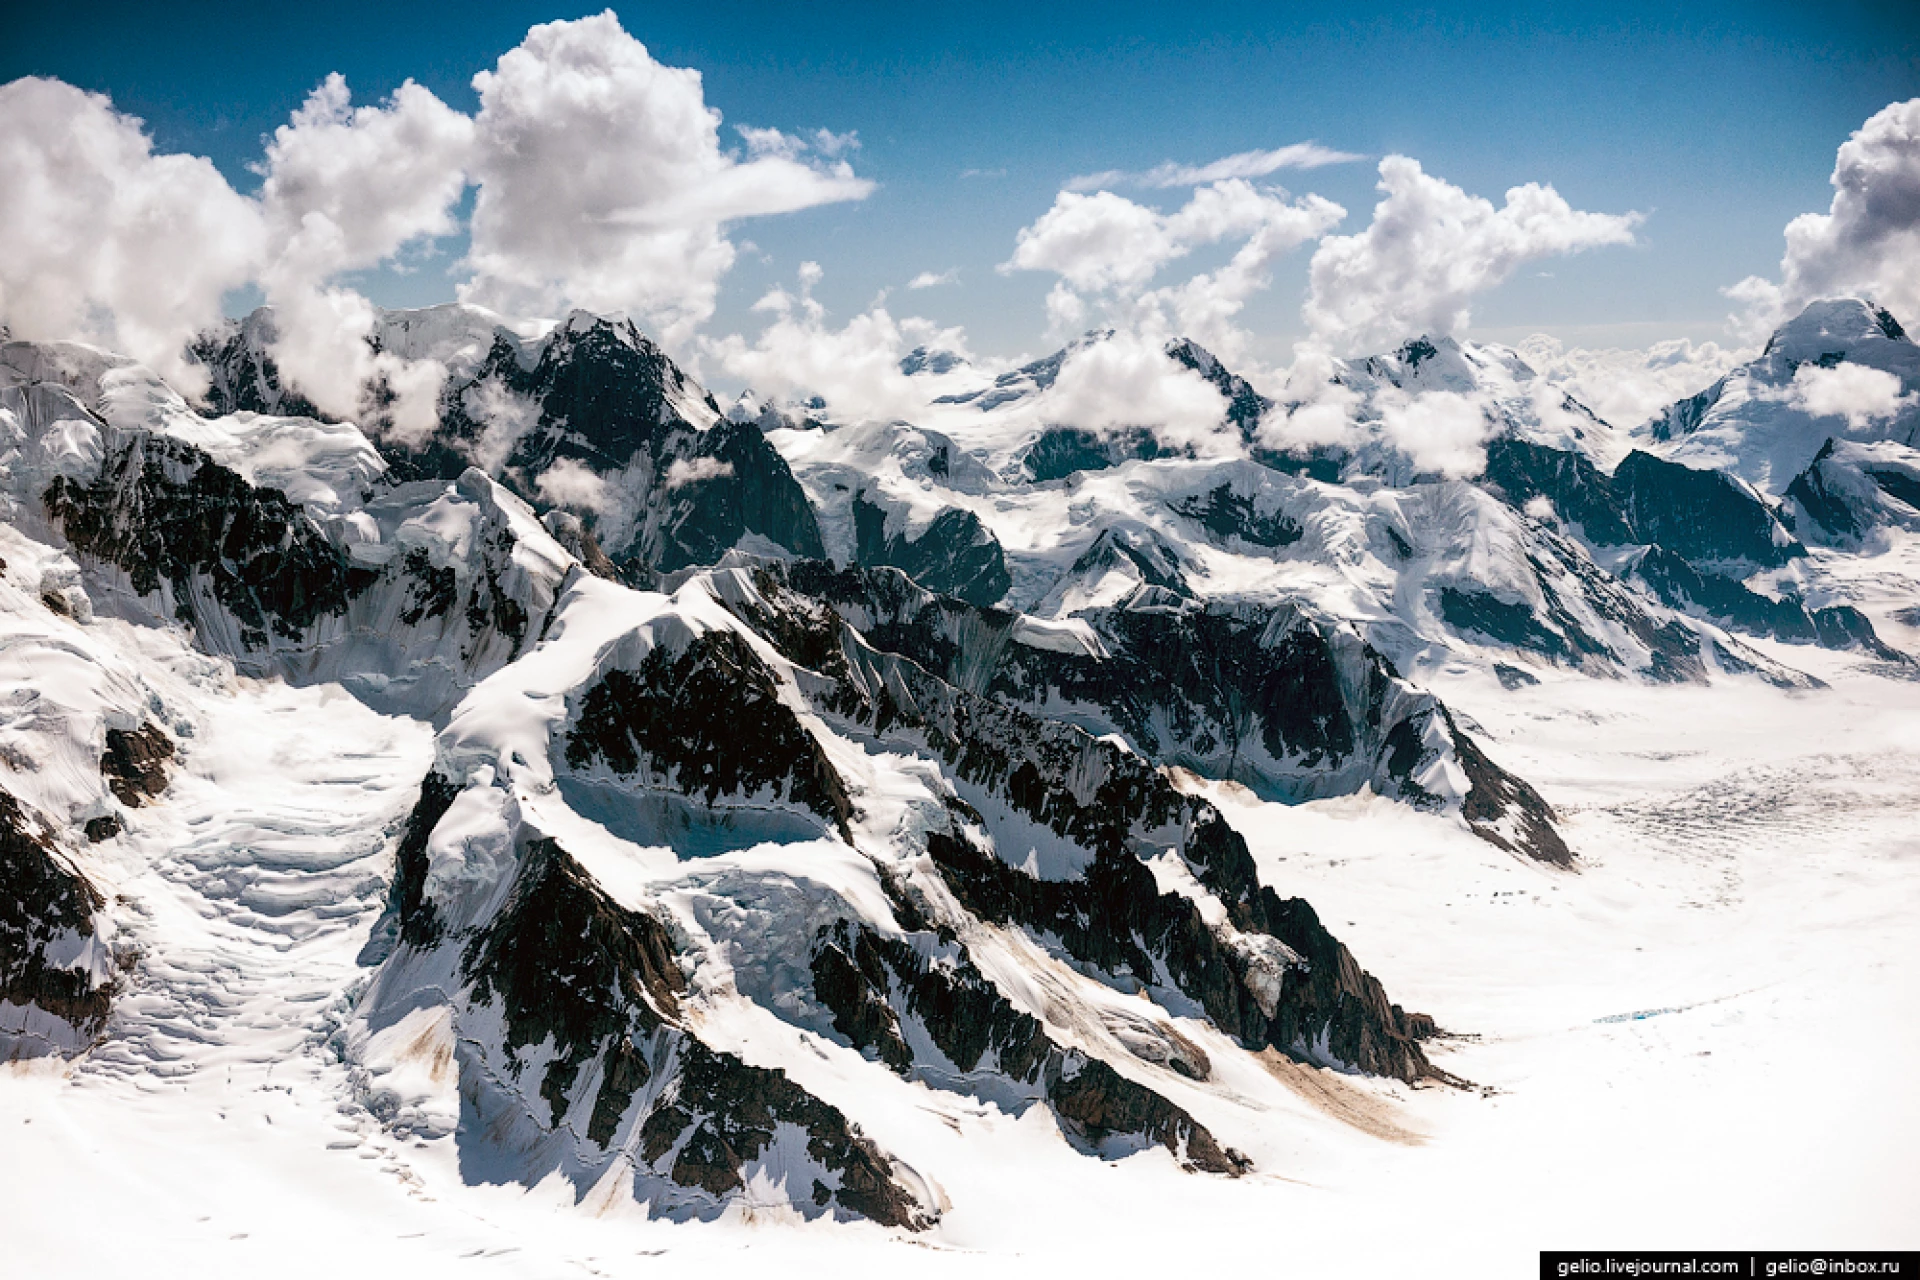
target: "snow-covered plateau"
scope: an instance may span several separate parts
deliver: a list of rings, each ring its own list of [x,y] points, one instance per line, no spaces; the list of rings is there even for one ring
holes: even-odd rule
[[[1530,1273],[1541,1248],[1911,1248],[1920,1105],[1906,1079],[1920,1045],[1920,351],[1886,310],[1841,297],[1815,303],[1725,377],[1632,430],[1611,425],[1505,348],[1428,337],[1263,394],[1190,341],[1167,344],[1168,367],[1217,393],[1219,421],[1063,427],[1057,408],[1110,333],[996,378],[945,352],[915,351],[900,372],[928,390],[918,421],[838,421],[830,404],[720,403],[632,323],[577,312],[543,331],[461,305],[382,315],[374,343],[449,371],[431,435],[326,420],[274,368],[265,310],[194,343],[211,391],[195,403],[134,360],[78,344],[0,343],[0,1181],[7,1274],[282,1275],[1146,1274],[1211,1262],[1314,1275]],[[1460,445],[1436,459],[1408,422],[1454,422]]]

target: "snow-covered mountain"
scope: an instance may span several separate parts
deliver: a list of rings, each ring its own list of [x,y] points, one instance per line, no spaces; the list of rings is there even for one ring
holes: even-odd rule
[[[169,833],[145,818],[224,696],[143,674],[142,651],[205,655],[255,679],[340,687],[377,712],[441,727],[397,843],[384,908],[359,953],[371,979],[338,1030],[360,1104],[401,1134],[453,1132],[463,1158],[532,1184],[557,1171],[585,1192],[617,1168],[655,1212],[706,1217],[771,1178],[792,1208],[922,1229],[942,1211],[934,1183],[865,1136],[859,1090],[811,1090],[778,1064],[816,1043],[1015,1113],[1046,1106],[1068,1141],[1105,1158],[1160,1144],[1195,1171],[1235,1176],[1250,1167],[1183,1100],[1206,1095],[1219,1053],[1264,1050],[1407,1081],[1448,1078],[1425,1054],[1435,1023],[1395,1006],[1303,902],[1260,883],[1242,841],[1211,804],[1182,793],[1156,765],[1176,762],[1300,797],[1369,787],[1446,813],[1523,855],[1570,862],[1545,801],[1474,747],[1437,700],[1408,686],[1355,633],[1287,611],[1139,608],[1050,623],[926,593],[895,569],[843,570],[805,559],[686,571],[646,592],[592,573],[522,501],[476,467],[449,480],[397,478],[353,428],[244,410],[202,418],[139,367],[94,352],[7,347],[12,660],[64,653],[58,741],[29,716],[8,759],[8,849],[27,868],[8,916],[9,1054],[67,1053],[134,1035],[143,991],[164,985],[166,937],[117,914],[98,885]],[[577,380],[650,355],[614,326],[570,322],[531,365],[583,426],[610,391]],[[425,1084],[389,1063],[395,1037],[439,1047],[458,1069]],[[578,431],[563,447],[604,450],[608,438]],[[1195,1020],[1233,1039],[1195,1043]],[[615,436],[641,453],[656,436]]]
[[[1905,687],[1915,608],[1870,561],[1920,523],[1920,459],[1899,434],[1914,386],[1898,324],[1861,304],[1821,303],[1781,331],[1765,356],[1629,438],[1500,348],[1430,338],[1330,370],[1308,397],[1266,396],[1189,340],[1161,354],[1220,395],[1219,428],[1199,444],[1152,421],[1091,429],[1053,421],[1050,394],[1101,333],[903,422],[847,422],[743,398],[727,411],[631,323],[577,313],[540,334],[468,306],[386,314],[380,347],[446,369],[436,430],[411,439],[383,430],[324,420],[271,363],[272,315],[261,311],[196,345],[213,391],[196,406],[132,360],[70,343],[0,345],[0,1058],[56,1062],[104,1088],[212,1088],[210,1071],[289,1062],[368,1150],[448,1152],[463,1183],[562,1188],[575,1200],[685,1220],[768,1212],[938,1235],[974,1147],[1008,1134],[1098,1166],[1146,1158],[1209,1180],[1287,1178],[1302,1089],[1349,1120],[1383,1097],[1470,1090],[1458,1060],[1473,1017],[1401,994],[1436,989],[1417,965],[1384,982],[1350,933],[1394,937],[1360,899],[1323,910],[1271,845],[1273,813],[1348,814],[1553,893],[1604,863],[1581,845],[1617,834],[1558,804],[1568,772],[1522,778],[1541,757],[1513,717],[1604,683],[1638,700],[1823,698],[1838,677]],[[1435,394],[1466,408],[1485,463],[1463,475],[1419,466],[1395,415]],[[1799,374],[1859,366],[1894,416],[1811,440],[1836,389]],[[1322,402],[1343,411],[1341,442],[1299,445],[1284,423]],[[963,370],[951,353],[918,351],[905,372]]]
[[[1782,496],[1831,439],[1865,443],[1888,441],[1911,446],[1920,427],[1920,351],[1893,315],[1863,299],[1844,298],[1816,301],[1771,336],[1758,359],[1734,369],[1702,391],[1670,406],[1647,425],[1647,433],[1663,456],[1689,466],[1730,472],[1765,493]]]

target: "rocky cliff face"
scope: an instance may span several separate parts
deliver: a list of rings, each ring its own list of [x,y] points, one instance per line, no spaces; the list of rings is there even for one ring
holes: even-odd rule
[[[1457,807],[1468,801],[1448,772],[1461,736],[1433,699],[1408,687],[1385,658],[1349,630],[1317,622],[1296,611],[1182,601],[1164,588],[1148,589],[1133,605],[1081,613],[1083,629],[1041,630],[1011,614],[974,608],[882,573],[800,564],[764,573],[759,592],[784,590],[831,608],[874,648],[900,655],[949,686],[1098,735],[1116,734],[1142,759],[1245,783],[1266,794],[1293,800],[1350,791],[1364,785],[1422,806]],[[1486,779],[1480,817],[1488,825],[1505,821],[1509,793],[1530,816],[1512,846],[1548,861],[1565,862],[1570,855],[1552,828],[1550,808],[1525,784],[1504,774],[1475,752]],[[761,606],[750,598],[738,608],[758,625]],[[820,640],[788,656],[807,665]]]
[[[860,564],[897,568],[930,590],[986,607],[1002,600],[1011,584],[1001,545],[971,511],[947,507],[916,533],[907,528],[889,528],[893,523],[902,523],[862,493],[854,497],[855,553]]]
[[[0,790],[0,1063],[53,1055],[68,1056],[85,1050],[103,1030],[114,994],[113,965],[102,934],[103,896],[60,850],[46,820],[28,813],[13,795]]]

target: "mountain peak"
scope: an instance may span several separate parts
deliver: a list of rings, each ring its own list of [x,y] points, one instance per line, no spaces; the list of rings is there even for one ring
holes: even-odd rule
[[[1889,311],[1862,297],[1847,296],[1814,300],[1772,333],[1763,351],[1763,357],[1778,355],[1796,362],[1816,361],[1836,354],[1852,360],[1854,349],[1890,342],[1912,345],[1910,337]]]

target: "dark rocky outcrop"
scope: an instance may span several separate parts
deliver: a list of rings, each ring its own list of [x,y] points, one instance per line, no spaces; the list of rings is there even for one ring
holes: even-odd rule
[[[440,941],[446,931],[433,903],[425,896],[429,865],[427,845],[432,833],[461,791],[454,782],[435,769],[424,779],[420,796],[407,821],[395,853],[395,867],[389,891],[387,912],[376,926],[368,953],[363,954],[362,963],[377,963],[390,948],[393,936],[416,948],[427,948]]]
[[[1662,546],[1693,562],[1734,562],[1761,568],[1779,567],[1807,552],[1787,534],[1777,517],[1753,492],[1723,472],[1693,469],[1636,449],[1617,467],[1613,477],[1614,490],[1638,541]]]
[[[1829,649],[1862,649],[1882,660],[1905,664],[1913,660],[1881,642],[1869,618],[1851,606],[1810,607],[1794,598],[1775,599],[1750,589],[1740,579],[1701,571],[1676,554],[1657,546],[1649,548],[1633,566],[1632,573],[1662,600],[1677,609],[1698,611],[1731,628],[1795,643],[1813,643]]]
[[[1131,460],[1149,460],[1166,454],[1152,430],[1142,427],[1125,428],[1098,434],[1079,428],[1056,426],[1045,429],[1022,456],[1021,463],[1026,476],[1037,484],[1063,479],[1077,472],[1103,470]]]
[[[1311,1056],[1317,1045],[1349,1068],[1414,1080],[1436,1074],[1416,1043],[1422,1024],[1393,1009],[1370,978],[1341,989],[1346,1002],[1280,978],[1287,952],[1224,942],[1187,897],[1163,892],[1142,860],[1172,846],[1243,934],[1272,934],[1267,920],[1292,920],[1270,889],[1261,886],[1244,842],[1208,803],[1178,792],[1153,762],[1074,726],[1034,714],[1004,697],[968,693],[897,652],[878,651],[828,608],[856,606],[876,644],[890,637],[925,641],[941,634],[938,610],[965,606],[919,599],[925,593],[865,595],[860,572],[798,565],[758,573],[753,594],[730,598],[787,656],[823,677],[815,702],[856,731],[877,734],[940,757],[958,782],[1091,854],[1072,879],[1042,879],[1016,869],[956,831],[929,835],[928,851],[959,902],[975,916],[1056,938],[1069,955],[1125,984],[1165,985],[1201,1005],[1220,1028],[1254,1045]],[[854,1001],[837,1009],[843,1035],[862,1028],[884,1057],[889,1022],[882,1011]],[[850,950],[826,980],[845,990],[862,957]],[[995,829],[996,819],[962,806],[957,820]],[[821,592],[810,601],[781,582],[783,572]],[[944,649],[938,642],[919,646],[936,662]],[[1323,724],[1309,706],[1303,725]],[[975,645],[991,643],[976,630]]]
[[[1920,458],[1905,450],[1899,457],[1829,439],[1811,462],[1788,486],[1786,494],[1814,527],[1807,534],[1842,546],[1856,546],[1872,531],[1883,526],[1920,526]]]
[[[1518,510],[1537,497],[1548,498],[1561,520],[1578,527],[1587,541],[1598,546],[1627,545],[1637,541],[1626,510],[1615,490],[1612,477],[1600,471],[1584,454],[1557,449],[1505,435],[1487,444],[1487,463],[1482,483]]]
[[[1012,1007],[962,951],[933,961],[908,941],[881,936],[868,927],[843,921],[820,932],[812,961],[815,994],[834,1014],[834,1027],[856,1047],[871,1051],[901,1075],[920,1074],[899,1028],[903,1019],[911,1019],[964,1076],[985,1070],[1046,1101],[1066,1128],[1096,1152],[1115,1139],[1167,1147],[1192,1170],[1235,1175],[1249,1167],[1243,1157],[1223,1147],[1186,1111],[1149,1088],[1119,1075],[1103,1062],[1056,1045],[1036,1019]],[[1168,1063],[1183,1074],[1202,1076],[1206,1059],[1196,1049]],[[939,944],[931,937],[921,939],[930,950]],[[964,1088],[965,1080],[937,1082]]]
[[[101,772],[114,796],[128,807],[138,807],[164,791],[168,783],[167,766],[176,753],[174,743],[160,727],[148,721],[137,730],[125,731],[108,728],[105,734],[106,749],[101,760]]]
[[[1099,1058],[1072,1056],[1048,1088],[1048,1102],[1066,1130],[1097,1151],[1116,1139],[1164,1146],[1192,1169],[1235,1176],[1252,1167],[1246,1158],[1230,1148],[1224,1148],[1184,1110],[1161,1095],[1122,1076]]]
[[[1077,581],[1091,586],[1110,572],[1117,570],[1126,576],[1136,577],[1142,585],[1159,589],[1181,599],[1191,599],[1195,595],[1185,577],[1180,557],[1163,539],[1148,529],[1111,527],[1103,530],[1070,567],[1062,583]]]
[[[516,1064],[537,1046],[544,1056],[536,1090],[555,1129],[571,1115],[584,1141],[610,1150],[631,1133],[645,1171],[721,1202],[743,1189],[749,1170],[789,1125],[805,1135],[805,1154],[837,1185],[816,1179],[810,1193],[811,1206],[865,1217],[882,1225],[921,1230],[935,1217],[900,1180],[891,1162],[834,1107],[811,1095],[778,1070],[756,1067],[706,1044],[684,1022],[681,1001],[685,986],[669,931],[656,917],[617,905],[553,840],[530,843],[504,906],[462,949],[461,972],[470,985],[464,999],[501,1010],[505,1061]],[[595,1081],[589,1105],[581,1090]]]
[[[216,416],[243,411],[320,419],[324,416],[309,400],[285,383],[274,360],[264,349],[277,337],[270,312],[261,311],[242,323],[200,334],[189,345],[187,354],[206,370],[210,384],[205,400],[208,410]]]
[[[1230,484],[1222,484],[1209,491],[1204,499],[1198,497],[1171,504],[1171,510],[1193,520],[1223,545],[1231,545],[1234,541],[1269,550],[1289,545],[1300,540],[1304,532],[1300,526],[1282,513],[1263,514],[1256,510],[1254,499],[1236,493]]]
[[[1229,946],[1204,924],[1194,903],[1176,894],[1159,892],[1152,873],[1133,856],[1104,846],[1079,880],[1038,880],[958,836],[930,835],[928,850],[953,894],[974,914],[990,921],[1016,924],[1058,938],[1069,954],[1087,965],[1152,987],[1163,972],[1177,991],[1198,1002],[1217,1026],[1252,1049],[1269,1045],[1303,1060],[1407,1080],[1450,1079],[1428,1061],[1418,1041],[1436,1033],[1431,1019],[1405,1013],[1324,929],[1304,902],[1281,899],[1264,885],[1232,905],[1244,929],[1275,939],[1285,948],[1284,961],[1264,968],[1256,953]]]
[[[1198,374],[1215,388],[1227,402],[1226,421],[1240,436],[1243,442],[1253,443],[1262,419],[1273,407],[1273,402],[1256,391],[1246,379],[1226,369],[1213,354],[1189,339],[1181,338],[1168,344],[1165,353],[1178,364]]]
[[[201,592],[233,619],[247,645],[266,646],[270,634],[295,640],[321,616],[343,612],[353,596],[369,587],[379,575],[353,566],[300,509],[276,489],[255,487],[189,444],[144,434],[126,438],[110,451],[97,477],[86,485],[58,476],[43,495],[47,514],[77,551],[125,570],[134,589],[144,595],[167,588],[176,617],[190,625],[203,626],[198,603]]]
[[[1561,867],[1572,867],[1575,858],[1554,825],[1558,816],[1531,785],[1495,765],[1457,725],[1443,706],[1430,713],[1441,718],[1453,747],[1455,760],[1468,780],[1469,790],[1462,802],[1462,816],[1474,832],[1497,847]],[[1406,792],[1420,790],[1418,778],[1439,756],[1416,719],[1400,722],[1390,736],[1388,769]],[[1508,668],[1504,669],[1532,683],[1532,678]],[[1514,687],[1503,674],[1501,683]]]
[[[1407,731],[1423,741],[1434,699],[1410,689],[1386,659],[1349,630],[1324,626],[1284,607],[1166,601],[1149,606],[1086,610],[1082,615],[1105,646],[1103,654],[1034,647],[1015,638],[1016,616],[930,595],[901,578],[804,561],[760,574],[759,596],[799,596],[786,622],[744,603],[737,611],[795,661],[816,670],[842,669],[842,638],[819,624],[796,626],[814,601],[859,627],[860,642],[912,661],[920,676],[897,679],[909,688],[929,674],[945,687],[983,696],[965,712],[974,730],[1024,708],[1035,725],[1005,725],[1007,741],[1053,742],[1062,730],[1121,734],[1152,764],[1178,765],[1291,799],[1357,788],[1363,781],[1422,805],[1436,800],[1390,766],[1396,724],[1414,720]],[[900,693],[875,675],[884,722],[910,715]],[[1516,778],[1487,792],[1489,808],[1502,796],[1534,793]],[[1547,860],[1558,861],[1565,848],[1556,839],[1541,846]],[[954,717],[930,702],[916,708],[921,717]],[[1676,624],[1669,625],[1693,644],[1692,662],[1699,663],[1697,638]],[[1440,738],[1448,742],[1460,731],[1448,721]]]
[[[654,647],[634,671],[609,670],[581,696],[565,750],[568,766],[581,771],[599,762],[618,776],[644,775],[648,783],[681,795],[702,798],[710,809],[722,796],[751,797],[765,789],[774,797],[809,810],[845,837],[851,808],[846,789],[816,740],[782,701],[772,674],[742,638],[732,631],[711,631],[692,638],[681,653]]]
[[[500,465],[502,483],[537,505],[546,505],[537,482],[555,463],[570,462],[604,477],[640,464],[644,513],[619,545],[605,548],[610,557],[665,571],[712,563],[751,533],[804,556],[824,554],[814,513],[786,463],[752,423],[732,421],[659,347],[630,323],[576,315],[543,341],[530,365],[521,349],[502,336],[482,365],[443,395],[441,431],[417,452],[382,441],[382,449],[399,475],[451,478],[469,465],[488,426],[476,409],[475,390],[488,383],[532,406],[534,420],[514,441]]]
[[[10,793],[0,790],[0,1006],[11,1006],[0,1025],[0,1060],[79,1051],[102,1030],[115,991],[96,966],[77,963],[74,957],[48,955],[51,946],[70,952],[74,939],[84,943],[97,938],[96,916],[104,906],[103,895],[58,852],[46,826],[32,817]],[[30,1019],[35,1010],[72,1028],[69,1036],[51,1038],[40,1034]]]
[[[940,512],[915,538],[904,529],[889,533],[887,512],[862,493],[855,496],[852,506],[855,532],[855,557],[862,564],[897,568],[930,590],[982,606],[994,605],[1004,597],[1012,582],[1000,543],[971,511],[951,507]]]
[[[1697,430],[1708,414],[1718,402],[1725,389],[1726,381],[1724,377],[1704,390],[1669,406],[1650,421],[1649,428],[1652,439],[1664,443],[1692,433]]]

